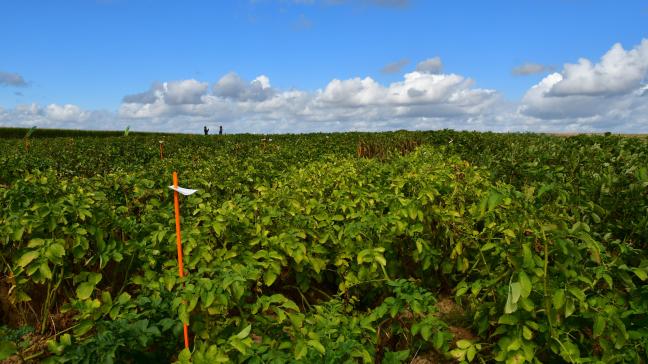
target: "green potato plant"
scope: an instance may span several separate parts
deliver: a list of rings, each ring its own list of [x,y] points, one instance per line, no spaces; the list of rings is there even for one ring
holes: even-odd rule
[[[59,134],[39,129],[26,154],[20,133],[9,130],[0,142],[0,319],[0,360],[10,358],[56,363],[75,362],[282,363],[395,363],[422,360],[454,362],[643,363],[648,355],[648,144],[645,139],[604,136],[558,137],[534,134],[499,134],[450,131],[289,135],[208,137],[189,135],[164,135],[165,159],[159,159],[159,135],[136,133]],[[186,276],[178,278],[172,195],[168,189],[172,170],[180,172],[181,184],[200,191],[181,200],[183,245]],[[191,349],[182,348],[182,323],[189,324]]]

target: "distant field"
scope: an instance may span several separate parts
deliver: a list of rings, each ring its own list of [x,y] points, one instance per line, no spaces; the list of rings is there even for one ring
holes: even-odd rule
[[[78,363],[194,362],[299,363],[575,362],[642,363],[648,356],[648,140],[610,135],[563,135],[459,132],[451,131],[226,136],[37,130],[29,140],[23,140],[25,129],[1,129],[0,148],[0,359]],[[173,170],[179,172],[180,186],[199,190],[196,194],[180,198],[185,277],[178,277],[173,194],[169,189]],[[189,324],[190,351],[183,350],[182,322]]]
[[[39,137],[43,138],[52,137],[110,137],[123,136],[125,131],[99,131],[85,130],[63,129],[43,129],[37,128],[33,137]],[[0,138],[23,138],[29,130],[29,128],[12,128],[0,127]],[[544,132],[539,134],[565,137],[581,135],[605,135],[605,132],[595,133],[587,132],[583,133],[575,132]],[[146,132],[138,132],[130,131],[129,134],[150,135],[171,135],[179,133]],[[613,136],[638,137],[648,137],[648,134],[622,134],[614,133]],[[521,134],[519,133],[511,133],[514,134]],[[200,133],[195,134],[199,135]]]
[[[607,134],[605,132],[593,133],[589,132],[585,133],[571,132],[551,132],[547,133],[542,133],[544,134],[558,136],[567,137],[571,136],[584,135],[596,135],[603,136]],[[610,133],[610,135],[628,137],[638,137],[642,138],[644,137],[648,137],[648,134],[641,134],[643,133],[634,134],[614,133]]]
[[[108,137],[123,136],[125,131],[95,131],[66,129],[42,129],[38,128],[34,131],[33,138],[40,138],[63,137]],[[6,128],[0,127],[0,138],[23,138],[30,129],[28,128]],[[152,135],[156,135],[169,134],[167,133],[135,132],[134,132],[130,131],[129,134]]]

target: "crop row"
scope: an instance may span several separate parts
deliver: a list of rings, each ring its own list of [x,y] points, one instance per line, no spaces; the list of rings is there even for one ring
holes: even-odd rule
[[[610,137],[557,138],[533,135],[495,135],[444,131],[435,133],[352,134],[273,137],[272,143],[250,135],[217,139],[179,136],[165,140],[167,156],[161,161],[153,136],[93,140],[64,138],[35,141],[28,153],[21,150],[19,141],[0,141],[9,147],[0,156],[2,164],[0,230],[3,262],[0,301],[7,339],[0,346],[5,352],[54,362],[172,360],[183,362],[403,362],[418,356],[434,360],[533,362],[642,362],[648,347],[648,261],[646,257],[648,176],[645,141]],[[182,201],[186,278],[177,278],[172,200],[167,186],[172,169],[180,171],[181,184],[200,191]],[[190,325],[192,352],[181,350],[182,321]],[[17,333],[18,327],[34,327],[33,334]],[[59,156],[44,153],[59,145]],[[36,341],[49,339],[46,349]]]

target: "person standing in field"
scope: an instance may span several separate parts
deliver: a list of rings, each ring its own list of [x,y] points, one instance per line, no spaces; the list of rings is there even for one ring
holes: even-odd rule
[[[204,128],[204,135],[208,135],[209,130],[205,125]]]
[[[222,135],[223,133],[223,129],[222,124],[219,129],[219,135]]]

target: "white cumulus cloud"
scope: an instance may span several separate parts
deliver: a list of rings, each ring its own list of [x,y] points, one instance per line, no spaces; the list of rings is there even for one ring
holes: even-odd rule
[[[0,126],[26,127],[37,126],[41,128],[59,128],[100,130],[121,129],[124,125],[115,117],[115,113],[107,111],[97,111],[83,110],[80,106],[69,104],[62,105],[58,104],[51,104],[44,106],[40,106],[34,102],[30,104],[19,104],[12,109],[0,110]]]
[[[457,127],[459,119],[489,112],[489,107],[498,102],[501,96],[494,90],[475,88],[472,80],[456,74],[437,74],[415,71],[404,75],[401,81],[385,85],[369,77],[331,80],[324,88],[315,91],[279,90],[272,87],[268,76],[261,75],[249,82],[234,73],[228,73],[215,83],[211,93],[201,96],[199,103],[188,104],[169,103],[166,88],[154,85],[149,91],[125,98],[119,112],[120,117],[127,119],[149,120],[155,125],[168,122],[193,130],[207,122],[226,123],[230,130],[265,132],[335,130],[379,130],[387,128],[407,128],[409,122],[416,119],[421,128],[425,120],[434,120],[433,126],[443,124],[447,127]]]
[[[164,102],[171,105],[198,104],[202,102],[202,98],[209,88],[207,83],[197,81],[193,79],[188,79],[161,83],[157,82],[152,85],[149,90],[144,92],[125,96],[123,99],[123,103],[144,104],[152,104],[160,99],[164,99]]]
[[[167,104],[173,105],[194,104],[198,104],[202,103],[202,97],[208,89],[208,83],[199,82],[193,79],[188,80],[175,81],[164,84],[164,99]]]
[[[264,75],[260,75],[252,81],[248,83],[242,79],[234,72],[230,72],[221,78],[213,87],[214,95],[222,97],[242,101],[263,101],[269,99],[274,95],[274,91],[271,87],[269,78]]]
[[[648,73],[648,40],[644,40],[638,45],[628,52],[619,44],[615,44],[596,64],[586,59],[581,59],[575,64],[566,64],[561,72],[552,73],[528,90],[521,100],[518,110],[521,115],[535,119],[539,123],[548,123],[554,125],[555,129],[563,129],[567,127],[571,129],[593,131],[613,130],[632,132],[648,132],[648,101],[644,96],[647,85],[643,84]]]
[[[554,96],[568,96],[579,95],[604,96],[628,93],[638,88],[646,76],[648,69],[648,39],[644,39],[640,44],[633,49],[628,51],[624,50],[621,44],[615,44],[601,59],[599,63],[594,64],[590,60],[582,58],[575,64],[565,64],[562,73],[562,79],[551,87],[550,93]]]
[[[244,132],[267,133],[362,130],[369,131],[404,129],[437,129],[442,128],[501,131],[606,131],[648,133],[648,86],[646,80],[648,69],[648,40],[644,40],[629,51],[617,44],[604,54],[598,62],[582,59],[544,77],[540,82],[531,86],[519,101],[505,100],[497,90],[477,86],[474,80],[464,75],[443,72],[443,63],[439,57],[430,58],[418,63],[415,70],[404,74],[400,80],[386,84],[370,77],[355,77],[331,80],[317,90],[281,89],[273,87],[270,78],[263,74],[248,81],[231,71],[212,83],[192,79],[153,83],[147,90],[125,96],[117,111],[86,110],[74,104],[23,104],[10,109],[0,109],[0,125],[95,129],[122,129],[129,124],[133,130],[149,130],[200,133],[203,125],[223,125],[226,133]],[[536,71],[538,67],[527,67],[524,71]]]
[[[47,105],[43,111],[45,117],[54,121],[75,122],[82,122],[86,120],[90,116],[90,112],[84,111],[79,107],[75,105],[70,104],[60,105],[55,104],[51,104]]]

